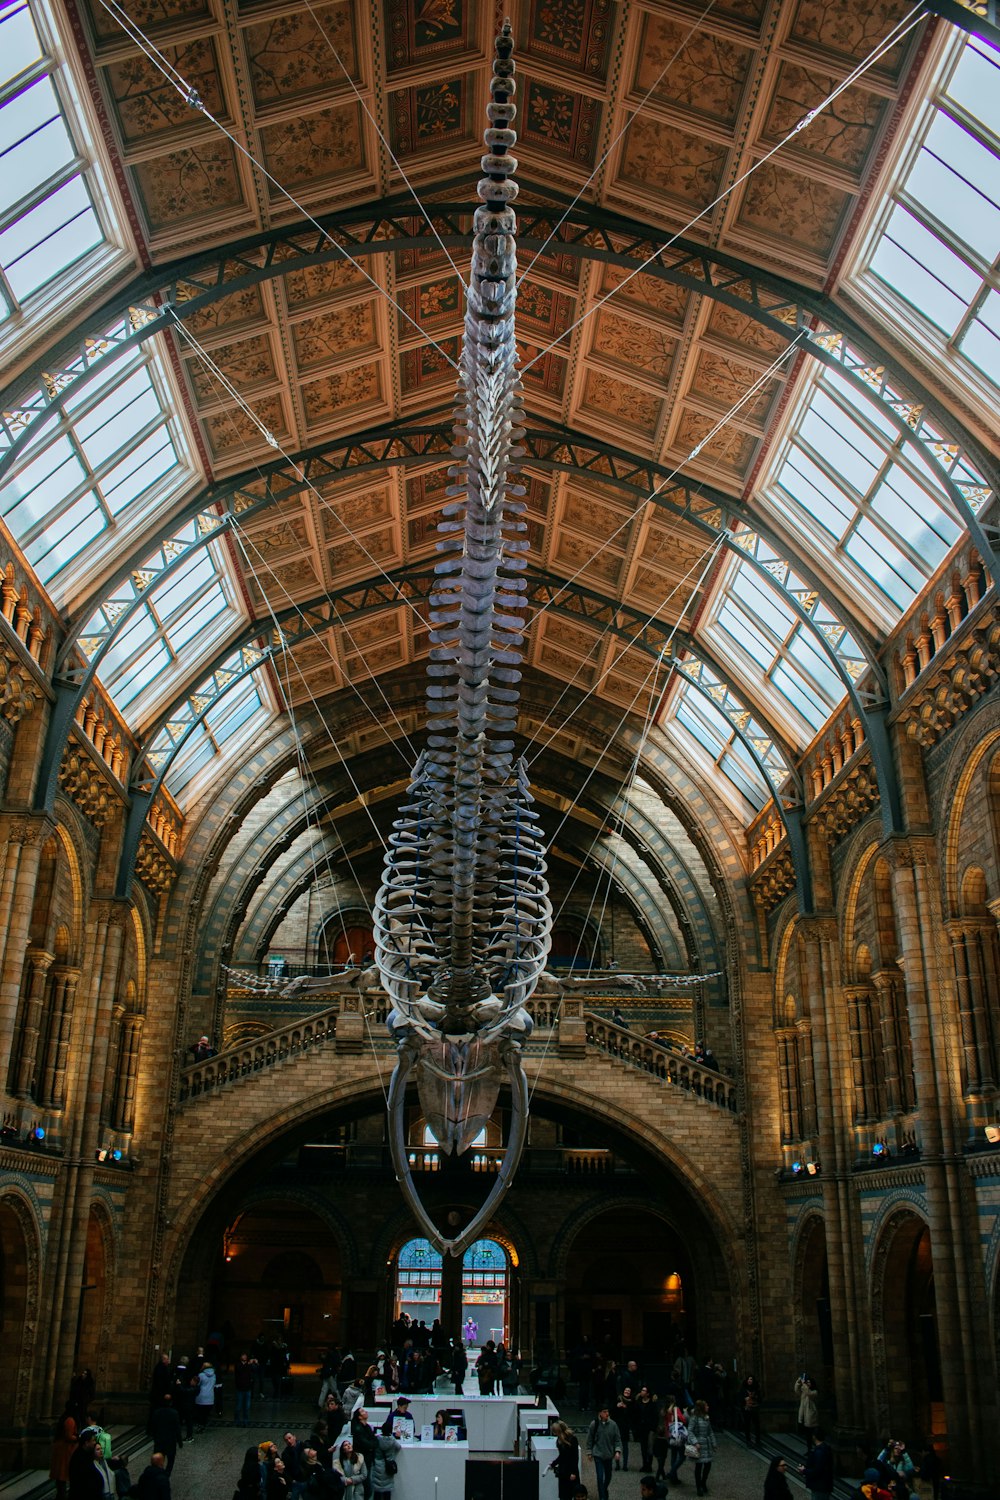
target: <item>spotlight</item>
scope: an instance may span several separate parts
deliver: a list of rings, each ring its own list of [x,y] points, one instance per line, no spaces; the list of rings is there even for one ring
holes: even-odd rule
[[[96,1159],[99,1163],[103,1163],[108,1158],[108,1152],[107,1148],[98,1148],[95,1153]]]
[[[112,1161],[121,1162],[123,1154],[121,1149],[116,1147],[110,1153]]]
[[[791,1168],[793,1175],[800,1175],[803,1170],[803,1164],[799,1161],[794,1161]]]
[[[985,1133],[987,1141],[993,1144],[1000,1142],[1000,1126],[994,1124],[985,1126]]]
[[[884,1141],[876,1141],[872,1147],[872,1155],[876,1157],[888,1156],[888,1148]]]
[[[45,1139],[46,1133],[45,1129],[40,1126],[35,1126],[31,1132],[31,1137],[33,1140],[41,1142]]]
[[[817,1175],[819,1168],[816,1162],[811,1161],[806,1164],[806,1170],[809,1176],[813,1176]]]

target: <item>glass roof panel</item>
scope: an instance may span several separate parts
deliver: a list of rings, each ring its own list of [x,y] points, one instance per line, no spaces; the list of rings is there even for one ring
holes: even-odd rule
[[[79,152],[56,85],[57,61],[45,53],[28,4],[24,1],[0,9],[0,322],[13,316],[26,301],[106,240],[85,178],[86,164]]]
[[[172,795],[179,800],[200,773],[216,761],[220,764],[237,754],[239,750],[271,717],[271,710],[256,680],[255,673],[233,685],[232,691],[223,693],[218,702],[194,728],[171,764],[164,783]],[[169,737],[162,736],[163,748],[169,748]]]
[[[738,796],[734,804],[745,811],[744,799],[755,812],[770,798],[770,791],[763,776],[736,732],[720,710],[698,690],[682,682],[668,717],[671,727],[680,726],[711,759]]]
[[[191,484],[196,472],[187,451],[178,418],[172,414],[165,371],[154,346],[114,362],[111,372],[86,385],[60,421],[40,429],[37,441],[26,450],[0,493],[0,513],[38,567],[42,579],[59,604],[72,591],[74,579],[85,561],[91,568],[113,552],[128,533],[118,529],[152,513],[153,505],[162,505]],[[78,526],[84,510],[89,519],[85,529]],[[104,548],[92,546],[100,536]]]
[[[852,595],[859,580],[875,585],[888,624],[908,605],[960,535],[962,530],[939,478],[885,418],[884,413],[855,390],[848,394],[836,371],[828,370],[806,376],[803,405],[783,444],[776,444],[774,466],[761,485],[761,498],[807,536],[813,531],[814,553],[822,566],[849,574],[845,581]],[[861,571],[852,581],[850,562]]]
[[[914,157],[906,148],[913,137],[902,143],[899,175],[878,211],[870,239],[862,244],[860,261],[850,278],[851,285],[877,312],[907,334],[911,348],[923,358],[960,362],[954,373],[960,380],[962,355],[986,380],[972,381],[973,393],[993,411],[998,388],[997,319],[993,311],[982,317],[1000,287],[1000,53],[981,38],[965,37],[952,55],[943,78],[915,129],[922,145]]]

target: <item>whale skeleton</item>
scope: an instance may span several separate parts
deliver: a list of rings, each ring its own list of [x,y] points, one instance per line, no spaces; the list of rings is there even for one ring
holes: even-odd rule
[[[521,1051],[532,1025],[525,1007],[544,969],[550,945],[552,918],[543,844],[523,758],[514,759],[524,621],[526,552],[524,486],[517,482],[524,417],[515,341],[516,249],[515,69],[510,22],[496,39],[478,196],[459,370],[450,495],[440,522],[435,587],[430,599],[431,649],[428,670],[428,733],[390,839],[374,912],[375,961],[391,1003],[387,1024],[398,1054],[387,1097],[391,1159],[406,1200],[428,1239],[443,1252],[457,1257],[480,1233],[508,1189],[524,1147],[529,1103]],[[408,1162],[404,1094],[413,1078],[423,1114],[443,1154],[465,1153],[493,1114],[501,1085],[510,1084],[512,1104],[507,1144],[492,1190],[472,1220],[452,1239],[440,1232],[419,1197]]]

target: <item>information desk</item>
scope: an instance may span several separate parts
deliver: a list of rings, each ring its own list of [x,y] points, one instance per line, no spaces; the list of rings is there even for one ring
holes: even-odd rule
[[[558,1478],[549,1468],[556,1456],[557,1442],[555,1437],[533,1432],[530,1442],[530,1454],[538,1461],[539,1471],[539,1500],[558,1500]]]
[[[455,1500],[465,1494],[465,1468],[470,1449],[468,1442],[442,1442],[424,1443],[411,1440],[402,1443],[397,1459],[398,1469],[393,1484],[393,1500]]]
[[[468,1451],[511,1454],[520,1435],[519,1416],[520,1411],[537,1415],[540,1426],[547,1426],[548,1418],[558,1417],[558,1411],[549,1399],[544,1411],[535,1409],[534,1400],[530,1396],[490,1397],[468,1395],[444,1399],[438,1395],[416,1395],[410,1398],[410,1410],[418,1437],[424,1425],[432,1424],[437,1410],[462,1411],[464,1415]],[[393,1408],[381,1403],[370,1408],[370,1420],[372,1428],[380,1428]],[[452,1445],[434,1443],[435,1448]]]

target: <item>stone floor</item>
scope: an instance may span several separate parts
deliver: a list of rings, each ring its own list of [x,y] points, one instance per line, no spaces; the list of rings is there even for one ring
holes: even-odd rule
[[[214,1419],[210,1427],[178,1453],[172,1477],[172,1500],[230,1500],[245,1450],[250,1443],[269,1438],[283,1447],[283,1433],[290,1428],[302,1436],[307,1435],[313,1408],[301,1400],[281,1401],[255,1400],[250,1429],[237,1428],[226,1420]],[[720,1437],[718,1454],[711,1473],[709,1489],[712,1500],[761,1500],[767,1461],[758,1451],[749,1450],[740,1442],[724,1434]],[[614,1473],[610,1489],[611,1500],[639,1500],[638,1451],[634,1452],[630,1471]],[[135,1480],[148,1460],[148,1445],[129,1463],[132,1476]],[[572,1408],[564,1413],[577,1429],[582,1441],[587,1420]],[[694,1496],[693,1474],[689,1473],[686,1482],[672,1493],[682,1500]],[[592,1465],[585,1465],[584,1479],[593,1500],[596,1496]],[[460,1495],[447,1500],[463,1500]]]

